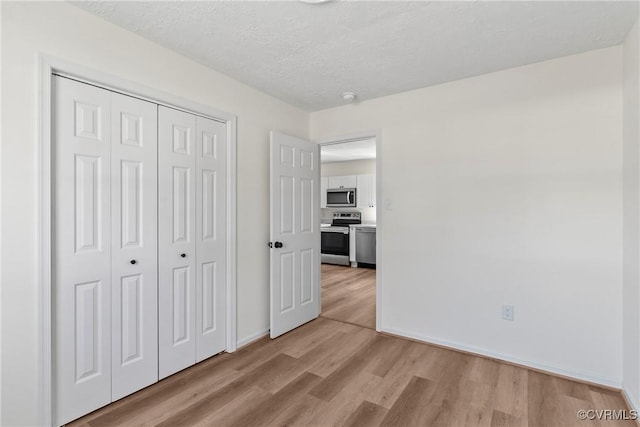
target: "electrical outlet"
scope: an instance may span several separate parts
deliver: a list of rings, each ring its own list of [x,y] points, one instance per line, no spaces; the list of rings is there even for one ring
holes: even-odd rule
[[[512,305],[502,305],[502,316],[501,316],[503,320],[513,321],[514,319],[514,306]]]

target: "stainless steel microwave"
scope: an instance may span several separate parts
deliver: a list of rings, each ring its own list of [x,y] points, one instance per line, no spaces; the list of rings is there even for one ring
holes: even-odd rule
[[[327,207],[356,207],[356,188],[339,188],[337,189],[327,189]]]

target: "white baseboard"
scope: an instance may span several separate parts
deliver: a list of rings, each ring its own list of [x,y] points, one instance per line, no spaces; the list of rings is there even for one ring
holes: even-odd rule
[[[625,400],[630,407],[630,409],[640,412],[640,402],[636,399],[624,388],[623,387],[622,392],[623,396]]]
[[[611,388],[622,389],[622,385],[621,380],[606,378],[587,373],[572,371],[552,366],[541,364],[533,361],[516,358],[508,355],[492,352],[485,349],[427,336],[417,333],[400,330],[383,326],[381,332],[386,332],[394,335],[401,336],[423,342],[479,355],[495,359],[549,373]]]
[[[237,348],[239,349],[244,346],[248,345],[253,342],[258,340],[269,334],[270,330],[266,329],[267,330],[260,331],[238,340],[237,343]]]

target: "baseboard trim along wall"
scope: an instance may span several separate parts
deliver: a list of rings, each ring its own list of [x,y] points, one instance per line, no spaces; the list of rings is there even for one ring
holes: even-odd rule
[[[633,410],[638,411],[640,416],[640,406],[639,402],[634,399],[628,392],[624,387],[622,390],[622,395],[628,406]],[[636,421],[639,426],[640,426],[640,419],[639,417]]]
[[[381,332],[396,336],[415,340],[423,343],[430,344],[462,352],[485,357],[540,372],[579,381],[588,384],[611,389],[618,391],[622,391],[622,385],[620,380],[615,380],[608,378],[603,378],[596,375],[582,373],[545,365],[531,361],[525,360],[502,354],[493,352],[480,348],[431,337],[420,334],[387,327],[382,327]]]
[[[268,335],[270,331],[269,329],[265,329],[267,330],[260,331],[238,340],[237,343],[237,348],[238,350],[242,347],[246,346]]]

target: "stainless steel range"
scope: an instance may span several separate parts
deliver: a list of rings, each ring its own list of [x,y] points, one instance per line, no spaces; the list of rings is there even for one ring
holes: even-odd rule
[[[361,224],[361,212],[334,212],[331,225],[322,225],[321,230],[321,263],[344,265],[350,265],[349,258],[349,226],[354,225]]]

